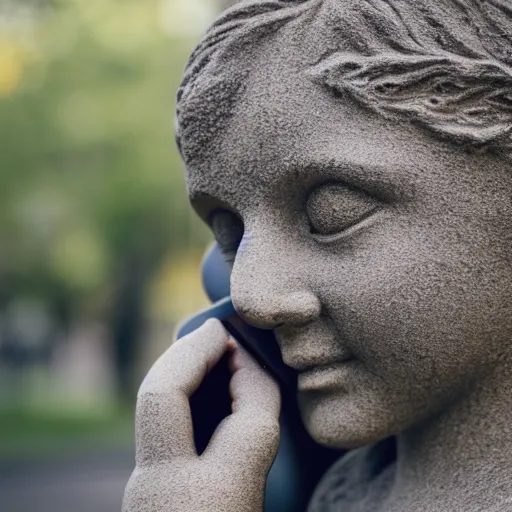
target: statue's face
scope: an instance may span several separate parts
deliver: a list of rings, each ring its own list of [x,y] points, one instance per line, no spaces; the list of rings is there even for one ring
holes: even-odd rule
[[[512,218],[512,172],[499,157],[471,154],[435,139],[410,124],[390,122],[342,98],[337,98],[270,53],[258,65],[215,151],[194,162],[188,176],[191,199],[198,213],[210,222],[222,246],[234,254],[243,229],[244,235],[234,261],[231,285],[234,305],[247,322],[275,328],[285,362],[299,370],[299,401],[306,426],[316,440],[337,447],[355,447],[393,434],[440,412],[478,383],[503,359],[512,338],[512,244],[510,223]]]

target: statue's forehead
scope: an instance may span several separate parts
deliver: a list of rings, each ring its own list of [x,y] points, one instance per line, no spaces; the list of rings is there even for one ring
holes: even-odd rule
[[[229,86],[230,68],[234,71],[247,65],[242,59],[249,59],[248,73],[245,77],[241,93],[236,89],[237,98],[233,109],[225,108],[226,101],[222,98],[217,108],[212,108],[212,96],[205,97],[203,108],[195,106],[196,111],[212,112],[211,123],[223,127],[213,144],[204,144],[202,148],[194,147],[193,161],[187,162],[187,182],[191,198],[199,194],[227,196],[230,200],[242,196],[245,190],[251,198],[257,199],[259,195],[268,193],[265,189],[279,181],[283,174],[288,171],[293,172],[305,166],[315,139],[332,139],[332,132],[326,120],[332,107],[332,98],[325,88],[314,82],[309,72],[320,57],[321,51],[317,44],[321,33],[327,37],[327,30],[312,30],[312,22],[324,26],[317,13],[312,17],[307,9],[301,9],[295,19],[267,37],[254,43],[253,52],[225,61],[226,68],[217,75],[227,77]],[[198,122],[196,130],[202,130]],[[225,110],[229,110],[229,115],[224,115]],[[201,120],[202,114],[196,117]]]
[[[357,169],[358,179],[377,180],[391,185],[396,178],[392,171],[407,165],[408,153],[399,149],[410,145],[410,131],[392,124],[379,116],[363,110],[354,103],[335,97],[325,88],[311,80],[304,71],[273,58],[268,64],[255,72],[216,146],[216,150],[210,154],[206,152],[187,169],[187,183],[191,200],[199,196],[211,196],[234,207],[262,202],[277,196],[283,199],[310,178],[316,169],[324,167],[326,172],[334,161],[339,168],[345,166],[348,173]],[[388,136],[391,128],[395,134],[393,144]],[[388,134],[383,142],[382,134]]]
[[[229,119],[211,151],[207,149],[187,167],[187,184],[191,201],[207,195],[239,211],[252,206],[286,200],[319,169],[327,176],[332,169],[343,170],[334,178],[351,183],[354,177],[363,187],[367,182],[374,188],[397,189],[399,194],[410,192],[416,183],[427,182],[436,187],[447,179],[446,169],[453,165],[467,165],[466,161],[451,145],[433,140],[430,136],[407,121],[392,121],[363,108],[348,97],[337,97],[326,87],[313,80],[299,61],[299,56],[292,60],[286,52],[274,54],[275,47],[269,47],[268,51],[262,52]]]
[[[252,196],[258,195],[263,189],[279,180],[279,175],[286,171],[300,166],[304,159],[304,142],[312,137],[309,132],[315,121],[308,122],[312,111],[318,110],[319,99],[313,92],[314,84],[295,68],[287,67],[278,59],[270,59],[265,67],[257,66],[245,85],[243,94],[238,101],[234,112],[225,125],[225,129],[215,142],[213,151],[206,151],[187,168],[187,181],[190,194],[206,193],[231,197],[238,196],[248,187]]]

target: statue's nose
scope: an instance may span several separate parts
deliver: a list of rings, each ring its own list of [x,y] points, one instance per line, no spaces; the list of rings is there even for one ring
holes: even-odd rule
[[[261,296],[256,296],[251,293],[232,295],[233,304],[239,315],[247,322],[257,327],[264,329],[274,329],[283,325],[292,325],[296,326],[308,324],[316,319],[320,314],[320,304],[318,300],[314,295],[303,292],[293,292],[286,295],[271,294],[271,292]]]
[[[319,316],[321,311],[320,301],[308,284],[308,257],[302,253],[300,244],[295,242],[289,233],[284,233],[279,222],[268,222],[268,214],[265,221],[251,226],[250,235],[245,235],[240,246],[232,269],[230,283],[231,299],[238,314],[248,323],[263,329],[274,329],[283,324],[295,326],[308,324]]]
[[[231,296],[234,306],[238,313],[246,322],[263,329],[274,329],[281,325],[301,325],[309,323],[318,317],[321,311],[321,305],[319,299],[303,285],[302,280],[291,274],[291,269],[283,271],[276,262],[273,264],[260,261],[257,267],[251,264],[244,258],[244,262],[240,264],[236,263],[231,276]]]

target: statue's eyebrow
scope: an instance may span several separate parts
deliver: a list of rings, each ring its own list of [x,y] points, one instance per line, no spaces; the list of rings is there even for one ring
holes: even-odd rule
[[[413,198],[415,194],[415,185],[406,179],[408,172],[406,168],[402,172],[396,167],[390,169],[389,165],[383,165],[377,162],[367,163],[356,163],[330,156],[324,158],[320,157],[312,158],[296,168],[295,175],[304,181],[316,182],[320,181],[341,183],[350,188],[361,190],[375,197],[387,202],[392,202],[408,200]]]

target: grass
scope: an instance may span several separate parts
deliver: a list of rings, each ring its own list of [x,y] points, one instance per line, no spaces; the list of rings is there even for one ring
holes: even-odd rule
[[[100,412],[86,411],[81,412],[66,410],[57,411],[22,408],[2,408],[0,412],[0,460],[5,460],[25,458],[37,458],[72,451],[87,450],[93,447],[97,449],[130,446],[133,442],[133,412],[126,409],[118,409]]]

